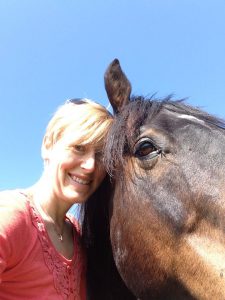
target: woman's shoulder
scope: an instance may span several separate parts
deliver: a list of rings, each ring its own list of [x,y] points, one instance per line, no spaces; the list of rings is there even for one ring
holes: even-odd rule
[[[9,257],[11,261],[16,262],[21,259],[21,258],[24,253],[24,246],[26,250],[31,240],[31,219],[29,209],[29,205],[28,200],[24,194],[19,190],[6,190],[0,192],[0,245],[1,243],[0,252],[0,256],[9,259]]]
[[[0,215],[1,213],[0,224],[1,226],[13,224],[11,225],[20,223],[23,224],[29,217],[29,210],[28,201],[27,197],[23,194],[21,190],[5,190],[0,192]]]
[[[14,190],[6,190],[0,191],[0,209],[8,209],[12,211],[13,210],[17,210],[21,211],[25,209],[27,206],[27,198],[23,192],[24,191],[16,189]]]

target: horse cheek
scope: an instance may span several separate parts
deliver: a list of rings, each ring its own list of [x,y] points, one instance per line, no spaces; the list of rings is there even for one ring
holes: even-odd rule
[[[160,267],[159,261],[156,257],[154,252],[158,250],[153,246],[156,245],[154,238],[154,232],[150,231],[148,233],[145,231],[146,225],[143,219],[143,214],[146,210],[145,205],[138,205],[139,199],[135,202],[135,197],[125,197],[122,187],[117,184],[113,200],[111,224],[110,223],[111,233],[111,240],[114,259],[118,270],[122,278],[128,287],[136,296],[142,299],[155,299],[165,284],[166,284],[167,278],[166,272]],[[153,215],[149,216],[148,214],[147,219],[153,220],[157,217]],[[143,211],[138,211],[141,206]],[[150,243],[152,246],[146,245]],[[144,218],[146,221],[146,216]]]

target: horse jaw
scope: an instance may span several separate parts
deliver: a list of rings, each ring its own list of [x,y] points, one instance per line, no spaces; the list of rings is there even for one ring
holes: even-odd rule
[[[107,69],[104,76],[105,86],[106,91],[110,102],[113,108],[115,114],[121,111],[124,105],[126,105],[130,100],[131,88],[131,84],[122,70],[118,59],[114,59]]]
[[[187,289],[191,291],[194,296],[198,299],[210,300],[213,299],[225,299],[225,284],[223,274],[225,267],[224,239],[222,237],[223,233],[216,229],[212,237],[208,237],[204,234],[198,233],[187,235],[180,243],[179,250],[177,253],[175,266],[178,279],[185,285]],[[209,232],[213,231],[209,227]],[[214,237],[217,236],[217,239]]]

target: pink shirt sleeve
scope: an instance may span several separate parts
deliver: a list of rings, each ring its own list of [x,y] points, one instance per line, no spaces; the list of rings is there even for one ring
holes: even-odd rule
[[[6,267],[7,263],[6,264],[7,260],[7,253],[9,253],[9,250],[4,248],[8,248],[3,245],[7,243],[6,242],[3,236],[2,235],[1,233],[0,235],[0,285],[2,281],[2,276],[1,276]]]
[[[0,193],[0,284],[2,279],[2,274],[6,268],[9,268],[16,264],[21,257],[22,252],[24,245],[26,234],[26,219],[30,216],[27,216],[26,211],[26,204],[21,198],[19,194],[12,191],[5,191]]]

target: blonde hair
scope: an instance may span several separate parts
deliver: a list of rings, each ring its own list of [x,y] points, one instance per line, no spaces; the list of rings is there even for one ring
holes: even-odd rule
[[[109,111],[103,106],[91,100],[83,98],[85,99],[75,99],[67,100],[65,104],[59,107],[48,124],[46,130],[45,139],[46,137],[51,145],[55,144],[63,135],[67,130],[74,130],[74,137],[75,141],[79,144],[91,144],[98,147],[102,147],[106,135],[112,122],[113,118]]]

